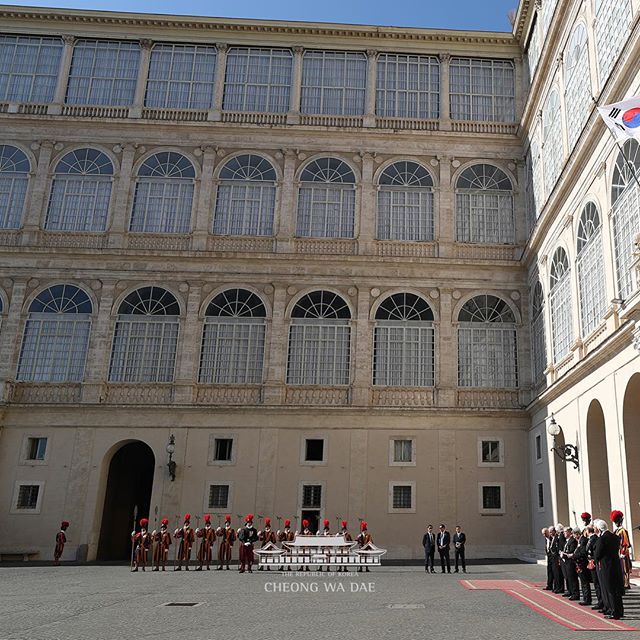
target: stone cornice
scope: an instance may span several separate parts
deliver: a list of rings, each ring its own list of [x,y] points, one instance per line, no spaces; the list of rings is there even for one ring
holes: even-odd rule
[[[525,30],[530,14],[529,8],[534,3],[530,0],[520,0],[514,24],[513,33],[516,40],[524,47],[523,37],[526,35]]]
[[[72,25],[106,25],[160,28],[174,28],[216,32],[220,34],[231,34],[241,32],[281,35],[310,36],[337,36],[341,37],[383,40],[432,42],[436,43],[487,44],[516,47],[517,43],[512,34],[505,32],[446,30],[359,25],[246,19],[233,19],[206,17],[97,11],[65,9],[57,9],[0,5],[0,15],[5,27],[21,21],[36,22],[47,22],[57,26],[61,23]]]

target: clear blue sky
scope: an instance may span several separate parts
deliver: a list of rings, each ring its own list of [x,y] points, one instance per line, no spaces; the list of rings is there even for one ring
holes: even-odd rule
[[[470,29],[500,31],[512,31],[506,15],[508,11],[517,7],[518,0],[384,0],[267,0],[245,0],[241,3],[217,0],[193,0],[187,4],[173,0],[33,0],[26,2],[4,0],[4,3],[26,6],[56,7],[209,16],[287,20],[319,21],[392,26],[409,26],[450,29]]]

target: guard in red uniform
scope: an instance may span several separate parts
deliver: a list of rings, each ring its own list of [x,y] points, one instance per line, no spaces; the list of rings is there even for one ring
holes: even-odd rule
[[[278,542],[282,543],[285,542],[292,542],[295,538],[295,534],[291,527],[291,521],[288,519],[284,519],[284,530],[278,530],[277,535]],[[278,569],[284,570],[284,565]],[[290,566],[288,566],[287,571],[291,570]]]
[[[151,533],[152,541],[155,544],[153,552],[153,560],[154,566],[152,571],[158,571],[161,564],[163,572],[165,569],[169,554],[169,548],[172,543],[170,532],[168,530],[168,526],[169,522],[167,518],[161,520],[161,527],[159,531],[155,530]]]
[[[143,518],[139,520],[140,528],[140,532],[133,531],[131,536],[134,547],[134,561],[131,571],[136,573],[140,567],[144,572],[147,563],[148,551],[151,544],[151,536],[148,531],[148,518]]]
[[[351,542],[354,540],[348,530],[348,524],[346,520],[341,520],[341,529],[340,533],[344,536],[345,541]],[[343,571],[345,572],[348,570],[346,566],[339,566],[337,571],[341,572]]]
[[[362,548],[366,545],[373,542],[373,539],[367,528],[368,526],[366,522],[362,520],[361,525],[361,533],[357,536],[356,540],[360,548]],[[359,567],[357,571],[362,572],[362,567]],[[366,572],[369,572],[369,568],[365,567]]]
[[[196,569],[196,571],[201,571],[204,563],[206,563],[206,569],[210,571],[210,565],[212,558],[212,552],[216,537],[216,533],[211,524],[211,516],[207,513],[204,517],[205,526],[201,529],[196,529],[196,536],[202,539],[198,553],[199,566]]]
[[[218,561],[219,563],[218,570],[222,570],[224,565],[226,565],[226,570],[230,569],[229,565],[232,555],[232,548],[236,538],[236,533],[231,524],[231,515],[225,515],[225,528],[219,527],[217,531],[217,536],[221,538],[218,554]]]
[[[56,535],[56,542],[54,552],[54,565],[60,565],[60,559],[62,556],[65,544],[66,544],[66,531],[69,526],[69,521],[62,521],[61,525],[60,530]]]
[[[174,532],[174,536],[176,539],[180,539],[178,550],[178,563],[174,570],[175,571],[180,571],[183,563],[187,572],[188,571],[192,547],[195,540],[195,535],[194,531],[191,527],[190,521],[191,517],[190,514],[185,514],[183,527],[178,529]]]
[[[268,543],[276,544],[277,540],[275,532],[271,528],[271,520],[267,516],[264,520],[264,529],[258,533],[258,538],[261,543],[260,548],[264,548]],[[263,566],[259,566],[259,570],[263,570]],[[268,572],[271,567],[267,567]]]
[[[245,518],[245,526],[241,528],[238,537],[240,545],[239,554],[239,572],[242,573],[246,570],[251,573],[254,559],[253,546],[258,539],[258,533],[253,524],[253,514],[248,514]]]

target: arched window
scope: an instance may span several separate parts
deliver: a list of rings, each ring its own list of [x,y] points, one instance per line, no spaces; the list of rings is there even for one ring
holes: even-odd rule
[[[259,236],[273,235],[273,227],[277,176],[275,170],[269,161],[259,155],[248,154],[231,158],[220,171],[220,183],[218,187],[213,224],[214,235]]]
[[[195,170],[191,162],[183,155],[173,152],[161,152],[147,158],[139,169],[130,227],[131,232],[187,234],[190,230],[195,177]]]
[[[434,205],[433,180],[428,170],[416,162],[403,161],[394,163],[385,169],[379,179],[378,201],[377,238],[383,240],[428,241],[434,238]]]
[[[262,301],[255,293],[242,289],[229,289],[215,296],[206,309],[202,343],[199,382],[207,384],[257,384],[262,382],[265,339],[265,328],[266,310]]]
[[[630,0],[595,0],[595,18],[594,23],[595,39],[600,85],[604,86],[629,35],[632,18],[632,5]]]
[[[613,175],[611,197],[616,266],[616,275],[619,297],[626,299],[632,290],[631,264],[633,260],[634,244],[634,239],[640,232],[640,188],[634,177],[640,175],[640,146],[636,140],[630,140],[625,143],[622,150],[617,157]]]
[[[464,387],[514,388],[518,385],[516,322],[510,306],[502,299],[492,295],[479,295],[466,302],[458,314],[458,385]]]
[[[503,171],[492,165],[478,164],[469,167],[463,171],[456,183],[456,217],[457,229],[456,238],[458,242],[509,244],[514,242],[514,212],[513,189],[511,181]]]
[[[165,289],[153,286],[146,286],[132,292],[120,303],[114,334],[109,375],[109,382],[135,383],[150,382],[173,382],[174,373],[179,325],[180,307],[175,297]]]
[[[545,103],[542,116],[543,138],[542,152],[545,188],[545,193],[548,198],[553,190],[561,170],[564,157],[560,103],[557,90],[553,89],[549,95]]]
[[[92,231],[97,232],[106,230],[114,169],[111,161],[103,152],[90,148],[81,148],[66,154],[57,164],[52,182],[51,193],[44,228],[49,230],[80,231]]]
[[[568,149],[572,150],[579,137],[590,111],[592,105],[591,84],[587,37],[587,33],[584,23],[580,22],[575,27],[563,56],[565,68],[565,110],[568,144]]]
[[[17,379],[21,381],[55,382],[79,382],[83,380],[91,322],[92,304],[87,294],[77,286],[66,284],[52,285],[40,293],[29,306],[29,312],[24,331],[17,373]]]
[[[561,247],[556,250],[551,264],[550,277],[550,300],[552,339],[554,361],[559,362],[569,351],[573,338],[572,322],[570,268],[566,252]]]
[[[301,172],[298,202],[297,233],[298,237],[353,238],[354,234],[355,200],[355,175],[346,163],[336,158],[326,157],[311,161]]]
[[[375,319],[373,366],[373,385],[398,386],[427,387],[434,385],[434,329],[433,325],[434,315],[427,301],[413,293],[399,293],[390,296],[383,301],[376,312]]]
[[[600,324],[606,308],[605,295],[605,283],[603,245],[601,230],[601,220],[597,206],[593,202],[589,202],[584,208],[578,226],[577,257],[582,335],[586,337]]]
[[[28,183],[30,168],[30,163],[26,155],[16,147],[8,145],[0,145],[0,229],[18,229],[21,225]]]
[[[531,314],[531,337],[533,382],[540,382],[543,378],[547,363],[545,332],[544,303],[544,296],[541,282],[537,281],[532,289],[530,294]]]
[[[294,385],[345,385],[349,383],[350,354],[350,310],[343,298],[333,292],[318,290],[305,295],[297,302],[292,311],[289,337],[287,383]]]

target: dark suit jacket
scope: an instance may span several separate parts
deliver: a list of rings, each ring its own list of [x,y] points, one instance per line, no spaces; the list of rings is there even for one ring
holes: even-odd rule
[[[445,531],[437,534],[436,543],[438,546],[439,551],[448,551],[450,546],[451,538],[449,531]],[[440,547],[444,547],[444,549],[440,549]]]
[[[454,532],[453,538],[454,548],[458,542],[459,544],[459,548],[464,548],[466,541],[466,535],[463,531],[459,534]]]
[[[436,548],[436,538],[437,534],[432,531],[431,536],[434,538],[431,542],[428,531],[423,537],[422,544],[428,554],[429,553]]]
[[[553,539],[550,546],[549,551],[549,556],[553,558],[557,558],[560,552],[564,547],[565,540],[563,536],[556,535]]]
[[[624,586],[622,568],[619,557],[619,537],[609,531],[605,531],[599,536],[594,548],[594,559],[598,563],[603,583],[610,592],[617,595],[621,595],[624,591]]]
[[[566,554],[574,554],[578,546],[577,540],[572,536],[565,540],[565,544],[563,550]],[[570,563],[574,562],[573,558],[569,558],[563,555],[562,560],[566,563]]]

